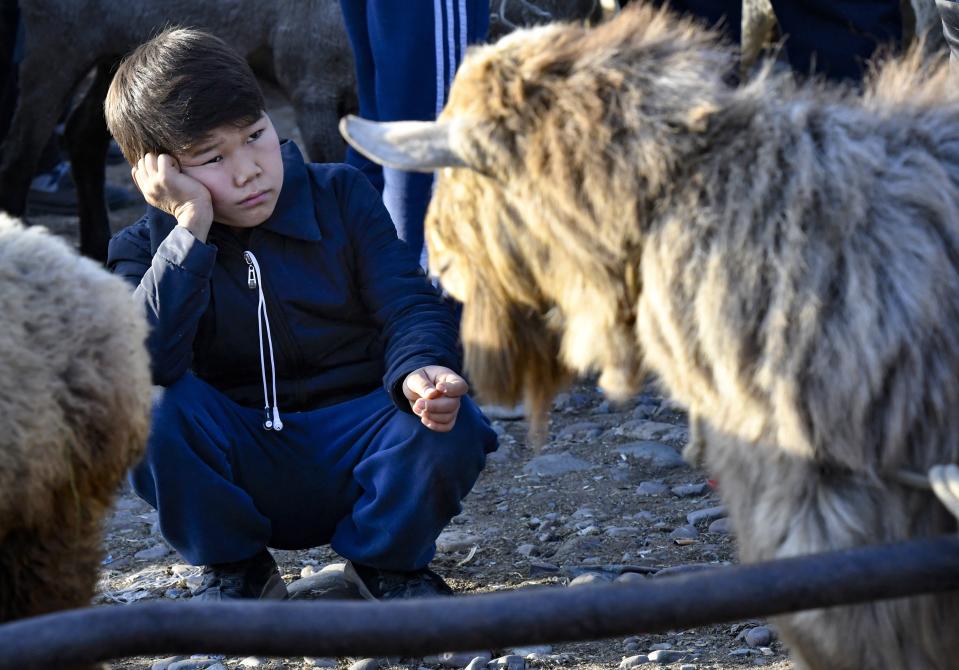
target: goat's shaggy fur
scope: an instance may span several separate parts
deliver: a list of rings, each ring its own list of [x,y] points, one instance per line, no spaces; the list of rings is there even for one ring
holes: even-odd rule
[[[522,31],[470,54],[458,74],[441,121],[448,122],[453,152],[474,169],[442,169],[426,223],[431,262],[446,289],[465,303],[462,326],[469,373],[481,394],[504,403],[524,399],[538,413],[573,373],[600,372],[600,386],[619,399],[635,391],[649,368],[703,427],[706,463],[730,509],[744,560],[753,561],[955,531],[956,523],[929,494],[902,488],[883,476],[900,467],[919,471],[959,458],[959,88],[941,65],[924,69],[917,53],[879,68],[861,96],[815,83],[799,85],[765,70],[737,89],[727,84],[734,57],[709,31],[665,13],[639,7],[592,31],[560,25]],[[783,636],[806,668],[941,669],[954,667],[959,656],[959,597],[945,594],[793,615],[780,619]]]
[[[26,228],[0,213],[0,312],[4,321],[0,333],[0,622],[88,604],[93,594],[101,558],[102,521],[126,469],[141,456],[147,436],[151,392],[144,316],[136,309],[125,284],[88,259],[81,258],[62,241],[39,228]]]

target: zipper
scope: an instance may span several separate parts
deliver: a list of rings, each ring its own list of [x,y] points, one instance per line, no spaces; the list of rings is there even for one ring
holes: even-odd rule
[[[295,371],[302,368],[304,359],[301,349],[293,336],[292,331],[283,311],[280,306],[279,298],[272,288],[272,282],[262,281],[267,311],[276,341],[278,345],[277,352],[281,355],[275,357],[279,368],[279,361],[283,360],[288,363],[288,369]],[[286,403],[298,408],[306,402],[299,379],[294,376],[289,382],[290,392],[290,401]],[[251,262],[246,261],[247,267],[247,285],[249,290],[256,291],[258,287]],[[231,238],[230,243],[238,252],[240,256],[245,259],[245,250]],[[265,273],[265,268],[261,265],[260,272]],[[252,236],[257,234],[253,231]]]

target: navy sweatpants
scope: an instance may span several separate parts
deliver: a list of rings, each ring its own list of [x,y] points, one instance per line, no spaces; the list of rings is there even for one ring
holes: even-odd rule
[[[485,39],[489,21],[489,0],[341,0],[341,6],[355,58],[360,114],[364,118],[381,121],[410,120],[434,120],[443,108],[452,79],[468,45]],[[399,237],[407,242],[420,258],[423,246],[423,222],[431,194],[433,175],[409,172],[379,167],[350,148],[347,154],[347,162],[362,170],[382,194],[384,202],[396,226]]]
[[[461,508],[460,503],[472,487],[485,462],[485,455],[496,448],[496,435],[471,399],[465,397],[453,431],[439,434],[424,427],[416,416],[398,410],[382,389],[356,399],[317,410],[283,415],[284,427],[279,433],[262,429],[263,410],[242,407],[190,373],[162,392],[155,401],[152,428],[145,458],[130,476],[136,493],[158,510],[162,536],[191,564],[210,564],[246,559],[264,547],[300,549],[329,543],[340,556],[366,565],[393,570],[412,570],[426,566],[434,555],[436,537]]]

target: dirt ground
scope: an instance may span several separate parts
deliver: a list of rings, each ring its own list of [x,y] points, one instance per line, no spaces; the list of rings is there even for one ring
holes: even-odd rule
[[[591,384],[583,382],[556,400],[547,443],[539,452],[526,443],[526,421],[495,421],[502,443],[464,504],[464,510],[442,537],[434,566],[459,593],[494,591],[542,583],[562,588],[573,580],[612,579],[625,569],[650,572],[674,566],[735,561],[734,540],[714,517],[690,527],[685,515],[720,505],[717,494],[706,484],[707,474],[671,462],[688,438],[684,416],[651,390],[623,407],[610,407]],[[766,622],[755,621],[576,644],[556,644],[527,658],[527,668],[617,669],[624,659],[660,649],[681,652],[669,668],[723,669],[759,665],[782,670],[793,667],[780,641],[749,647],[744,634]],[[187,599],[198,580],[198,569],[189,566],[164,544],[156,528],[156,513],[125,488],[106,527],[104,564],[96,603],[105,606],[129,606],[160,599]],[[358,659],[246,659],[201,657],[170,659],[128,659],[112,663],[116,669],[160,669],[260,667],[271,668],[345,667]],[[289,585],[340,559],[328,547],[302,551],[278,551],[274,554]],[[289,108],[273,91],[268,91],[273,117],[282,135],[297,137]],[[35,217],[31,219],[75,241],[77,221],[71,217]],[[142,204],[110,213],[114,231],[135,221],[142,213]],[[110,182],[132,188],[126,165],[108,168]],[[403,659],[402,668],[440,667],[439,659]],[[507,649],[492,649],[493,659],[511,652]],[[301,597],[313,597],[308,589]]]

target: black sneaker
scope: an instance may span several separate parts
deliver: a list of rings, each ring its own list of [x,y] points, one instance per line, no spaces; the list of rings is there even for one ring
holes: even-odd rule
[[[64,160],[50,172],[37,175],[31,183],[27,200],[27,213],[34,215],[76,215],[78,210],[78,194],[69,163]],[[107,183],[104,186],[104,195],[108,210],[113,211],[137,204],[140,200],[124,188]]]
[[[267,550],[263,550],[251,558],[235,562],[204,566],[202,584],[192,597],[204,600],[265,599],[285,599],[288,594],[273,557]]]
[[[356,583],[363,598],[374,600],[407,599],[425,597],[450,596],[455,594],[442,577],[428,568],[405,572],[383,570],[348,561],[344,570],[344,575]]]

